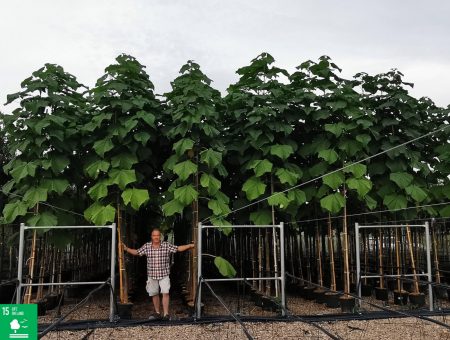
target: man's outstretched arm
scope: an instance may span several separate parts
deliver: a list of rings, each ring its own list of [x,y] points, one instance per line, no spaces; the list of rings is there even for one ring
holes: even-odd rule
[[[124,250],[128,253],[132,255],[136,255],[135,256],[139,255],[136,249],[130,248],[129,248],[124,244],[123,243]]]
[[[193,249],[195,247],[194,243],[190,243],[192,244],[182,245],[177,247],[177,251],[180,252],[187,251],[185,250]]]

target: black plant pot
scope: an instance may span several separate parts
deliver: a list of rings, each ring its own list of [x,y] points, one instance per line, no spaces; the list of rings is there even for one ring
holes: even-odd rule
[[[12,301],[13,296],[16,289],[16,286],[13,284],[5,284],[7,285],[0,286],[0,303],[3,304],[10,304]]]
[[[448,292],[446,288],[446,287],[437,286],[434,291],[437,299],[444,299],[448,297]]]
[[[46,313],[46,301],[44,300],[39,300],[41,301],[37,301],[37,310],[38,316],[44,316]]]
[[[132,311],[133,303],[117,303],[117,314],[120,318],[121,319],[131,319],[132,317]]]
[[[259,307],[263,307],[263,303],[262,301],[263,295],[259,293],[255,293],[254,297],[253,297],[255,305]]]
[[[306,287],[302,284],[298,284],[296,287],[296,291],[295,289],[294,295],[302,297],[304,297],[304,289]]]
[[[371,285],[367,285],[363,284],[361,286],[361,295],[364,296],[371,296],[372,294],[373,287]]]
[[[52,295],[48,295],[46,299],[46,308],[47,310],[51,310],[55,308],[58,304],[59,300],[58,299],[58,295],[54,294],[50,294]]]
[[[336,308],[340,307],[340,303],[339,299],[340,295],[337,293],[332,292],[328,292],[324,294],[325,299],[325,303],[327,307],[332,308]]]
[[[387,288],[383,288],[377,287],[375,289],[375,296],[377,300],[384,301],[388,301],[388,292]]]
[[[400,291],[394,290],[394,304],[397,305],[407,305],[409,293],[408,292],[404,290]]]
[[[339,298],[341,309],[341,311],[344,313],[352,313],[354,312],[355,304],[355,298],[346,296],[342,296]]]
[[[314,297],[317,303],[325,303],[325,293],[326,291],[320,288],[318,288],[313,291]]]
[[[409,301],[412,307],[417,308],[419,308],[425,305],[425,295],[422,293],[410,293],[409,296]]]
[[[262,306],[263,310],[270,311],[276,311],[277,307],[274,301],[268,297],[267,296],[263,296],[261,300],[262,300]]]
[[[409,292],[412,292],[413,287],[412,282],[408,281],[407,281],[403,283],[403,289]]]
[[[303,292],[304,290],[304,298],[308,300],[313,300],[314,298],[314,290],[317,289],[313,286],[306,286],[308,287],[304,287]]]

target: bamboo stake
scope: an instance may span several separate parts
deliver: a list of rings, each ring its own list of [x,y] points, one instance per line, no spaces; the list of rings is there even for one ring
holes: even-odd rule
[[[331,217],[329,213],[328,215],[328,233],[329,249],[330,265],[330,269],[331,283],[330,288],[332,291],[336,291],[336,279],[335,270],[333,242],[333,234],[332,230]]]
[[[258,264],[259,278],[262,278],[263,268],[262,255],[263,247],[261,231],[262,230],[258,229]],[[263,284],[262,280],[259,280],[258,285],[258,290],[262,292],[263,288]]]
[[[400,242],[398,234],[398,228],[395,228],[395,243],[396,263],[396,271],[397,275],[400,275],[400,268],[401,264],[400,257]],[[398,292],[402,292],[402,286],[401,282],[400,277],[397,277],[396,282],[397,280],[397,290]]]
[[[276,231],[275,226],[272,230],[273,253],[274,267],[274,276],[278,276],[278,270],[277,249],[277,242]],[[279,281],[275,279],[275,296],[278,297],[279,295]],[[275,225],[275,206],[272,206],[272,225]],[[271,173],[271,194],[273,195],[274,191],[274,187],[273,176]]]
[[[411,259],[411,266],[413,271],[414,279],[414,293],[418,294],[419,292],[418,280],[416,274],[416,268],[415,264],[413,247],[411,239],[411,233],[410,228],[407,224],[406,230],[407,232],[408,246],[409,250]]]
[[[43,243],[43,251],[40,252],[40,257],[41,259],[40,264],[39,277],[39,281],[37,281],[41,284],[44,283],[44,278],[46,267],[46,261],[48,254],[48,249],[46,239],[47,241],[47,235],[46,233],[42,241]],[[36,300],[36,301],[40,301],[43,297],[44,293],[43,295],[44,286],[39,286],[37,291]]]
[[[122,233],[122,223],[120,211],[120,205],[118,202],[117,207],[117,236],[119,241],[118,243],[119,265],[119,278],[120,286],[119,288],[120,302],[124,304],[128,303],[128,295],[126,275],[126,270],[124,262],[124,252],[121,233]]]
[[[384,282],[383,275],[384,277],[383,264],[383,233],[381,227],[379,230],[379,247],[378,245],[379,267],[380,283],[379,287],[382,289],[384,288]]]
[[[343,231],[343,236],[344,238],[343,242],[344,264],[344,292],[349,294],[350,290],[350,282],[349,261],[348,245],[348,241],[347,214],[347,207],[345,203],[344,210]],[[346,192],[344,187],[344,189],[344,196]]]
[[[441,280],[439,268],[438,249],[438,243],[436,239],[435,230],[436,229],[432,228],[432,233],[434,252],[435,271],[436,272],[435,277],[436,275],[436,283],[441,283]]]
[[[316,231],[316,240],[317,254],[317,258],[318,278],[318,284],[321,286],[323,286],[323,282],[322,263],[321,244],[319,228],[318,224],[317,226]]]

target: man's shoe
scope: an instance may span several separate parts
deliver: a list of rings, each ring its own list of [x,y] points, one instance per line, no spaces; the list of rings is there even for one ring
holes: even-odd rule
[[[152,314],[149,318],[149,320],[161,320],[162,318],[161,314],[160,313],[156,313],[156,312]]]
[[[169,321],[170,320],[170,316],[171,315],[167,314],[163,316],[162,319],[164,321]]]

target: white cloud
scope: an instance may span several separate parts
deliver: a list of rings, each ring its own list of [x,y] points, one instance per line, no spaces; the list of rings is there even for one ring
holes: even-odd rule
[[[48,61],[59,64],[90,87],[119,53],[133,54],[145,66],[158,92],[168,91],[181,66],[189,59],[194,59],[214,82],[214,86],[223,91],[231,83],[236,81],[235,71],[263,51],[271,53],[277,61],[277,65],[292,71],[295,66],[308,59],[316,60],[320,55],[329,55],[344,71],[344,75],[349,77],[360,71],[371,73],[384,72],[396,67],[405,74],[407,80],[417,84],[412,93],[419,96],[427,95],[441,105],[450,104],[450,97],[446,91],[450,86],[450,48],[449,39],[450,23],[447,18],[450,4],[443,1],[383,1],[371,2],[351,0],[336,2],[320,0],[312,1],[236,1],[201,0],[178,1],[89,1],[85,0],[73,1],[29,1],[6,2],[1,6],[0,31],[3,49],[0,58],[0,99],[3,103],[7,94],[18,90],[21,81]]]

